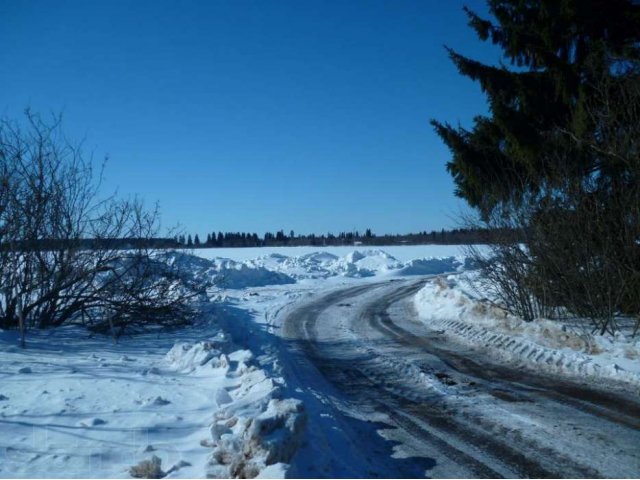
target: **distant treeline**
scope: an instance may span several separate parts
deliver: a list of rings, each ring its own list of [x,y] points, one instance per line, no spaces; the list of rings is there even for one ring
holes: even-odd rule
[[[74,239],[59,240],[55,239],[44,239],[0,243],[0,251],[52,251],[71,248],[91,250],[104,248],[115,249],[162,249],[185,248],[261,247],[306,246],[373,246],[437,244],[441,245],[490,244],[498,240],[503,241],[507,238],[517,241],[524,236],[506,229],[497,230],[462,228],[461,229],[445,230],[404,234],[392,234],[376,235],[368,229],[362,235],[358,232],[342,232],[336,235],[331,233],[321,234],[297,235],[291,230],[288,235],[282,230],[275,233],[267,232],[261,237],[255,233],[223,232],[208,234],[203,242],[198,235],[179,235],[172,238],[146,238]]]
[[[174,240],[178,246],[190,248],[252,247],[307,246],[356,246],[360,245],[371,246],[396,245],[447,244],[474,244],[493,243],[497,238],[504,239],[506,234],[514,238],[518,237],[517,233],[484,229],[461,228],[451,230],[427,231],[405,234],[392,234],[376,235],[369,228],[363,233],[357,232],[341,232],[337,234],[330,233],[318,235],[314,234],[300,235],[291,230],[287,235],[283,229],[275,233],[267,232],[261,238],[257,233],[239,232],[214,232],[201,239],[198,234],[176,236]]]

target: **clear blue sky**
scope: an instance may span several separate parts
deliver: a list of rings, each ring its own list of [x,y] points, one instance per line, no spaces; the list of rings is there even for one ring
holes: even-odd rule
[[[444,43],[463,53],[492,63],[499,59],[497,51],[477,40],[462,10],[463,3],[484,14],[484,2],[451,0],[221,1],[0,1],[0,115],[16,119],[27,105],[40,113],[63,112],[66,134],[75,139],[86,138],[86,147],[98,157],[109,154],[105,187],[125,195],[137,194],[149,202],[160,201],[164,226],[181,223],[188,232],[291,230],[303,233],[372,228],[376,233],[404,232],[455,226],[453,218],[463,204],[453,196],[454,185],[444,168],[450,154],[428,124],[430,117],[468,125],[475,114],[486,112],[485,100],[477,85],[458,74],[443,48]]]

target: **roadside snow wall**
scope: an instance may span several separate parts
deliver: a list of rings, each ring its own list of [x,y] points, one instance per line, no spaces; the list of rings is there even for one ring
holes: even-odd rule
[[[414,305],[421,319],[428,327],[469,345],[483,348],[496,359],[538,371],[591,379],[607,379],[625,382],[640,390],[640,339],[632,339],[620,334],[613,338],[605,338],[557,321],[538,319],[532,322],[526,322],[474,297],[469,290],[469,277],[452,275],[445,279],[441,277],[427,283],[414,297]]]
[[[200,375],[214,371],[228,380],[227,385],[219,385],[213,394],[217,408],[213,415],[208,437],[201,440],[201,445],[213,449],[206,473],[208,478],[254,478],[264,474],[272,478],[283,478],[289,467],[289,463],[300,446],[306,423],[306,415],[302,402],[292,398],[280,399],[282,389],[263,370],[258,368],[250,350],[238,350],[228,353],[230,343],[227,337],[223,335],[209,341],[192,344],[179,342],[167,354],[166,358],[171,368]]]

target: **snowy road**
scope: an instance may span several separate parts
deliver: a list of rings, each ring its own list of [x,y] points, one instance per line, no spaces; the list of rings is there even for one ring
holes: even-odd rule
[[[301,452],[297,467],[300,476],[383,477],[637,477],[640,473],[640,404],[616,394],[516,370],[489,362],[480,351],[446,341],[441,332],[431,330],[418,319],[410,298],[424,285],[425,279],[389,281],[356,286],[334,291],[290,311],[283,320],[281,336],[288,342],[292,354],[288,374],[304,396],[310,416],[309,439]]]

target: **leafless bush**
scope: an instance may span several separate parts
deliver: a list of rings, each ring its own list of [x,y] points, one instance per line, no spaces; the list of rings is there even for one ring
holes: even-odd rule
[[[529,322],[539,317],[556,318],[562,310],[551,302],[547,286],[533,275],[536,265],[530,251],[529,211],[519,208],[512,207],[508,210],[494,211],[493,215],[483,220],[467,218],[465,224],[493,230],[492,243],[483,247],[467,246],[467,254],[480,271],[481,275],[477,281],[479,290],[488,295],[488,300],[495,303],[501,308]]]
[[[94,172],[91,161],[84,158],[81,150],[68,142],[62,135],[58,117],[47,123],[37,115],[27,112],[24,128],[7,120],[0,121],[0,329],[20,329],[23,346],[27,329],[54,327],[73,322],[80,322],[94,329],[108,331],[116,337],[127,327],[148,324],[174,325],[188,321],[191,313],[188,300],[196,293],[176,270],[155,258],[156,253],[150,245],[159,230],[159,218],[157,208],[148,212],[138,200],[100,199],[99,192],[101,175]],[[128,240],[131,248],[123,248]]]

